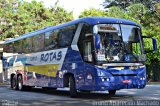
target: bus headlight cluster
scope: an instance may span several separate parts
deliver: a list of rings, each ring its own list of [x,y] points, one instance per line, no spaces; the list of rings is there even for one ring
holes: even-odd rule
[[[141,77],[140,80],[145,80],[145,77]]]

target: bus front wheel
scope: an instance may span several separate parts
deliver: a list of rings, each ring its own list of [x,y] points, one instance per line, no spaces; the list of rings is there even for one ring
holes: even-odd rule
[[[110,90],[108,91],[110,96],[114,96],[116,92],[116,90]]]
[[[70,76],[69,78],[69,82],[70,94],[71,97],[76,97],[77,96],[77,92],[76,88],[75,84],[76,86],[75,81],[75,80],[73,76]]]

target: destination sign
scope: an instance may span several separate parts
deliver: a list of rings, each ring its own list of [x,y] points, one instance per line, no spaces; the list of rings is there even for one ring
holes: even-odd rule
[[[111,24],[102,24],[98,25],[98,31],[107,32],[117,32],[119,31],[115,28],[117,27],[115,27]]]

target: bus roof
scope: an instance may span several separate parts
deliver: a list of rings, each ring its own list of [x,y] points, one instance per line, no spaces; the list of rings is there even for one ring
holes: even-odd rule
[[[26,38],[39,34],[44,33],[44,32],[56,29],[58,29],[68,26],[80,23],[86,23],[90,25],[103,24],[103,23],[114,24],[123,24],[132,25],[139,26],[138,24],[132,21],[127,20],[119,18],[105,17],[84,17],[86,18],[82,18],[68,22],[60,25],[54,26],[45,27],[45,28],[31,32],[23,35],[14,39],[8,40],[3,43],[4,44],[10,43],[16,41]]]

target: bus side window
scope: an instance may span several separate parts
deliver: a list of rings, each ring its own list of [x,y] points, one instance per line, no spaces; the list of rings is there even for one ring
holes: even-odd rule
[[[31,53],[33,51],[32,46],[33,45],[32,42],[32,37],[28,38],[27,38],[23,40],[23,49],[24,53]]]
[[[44,34],[40,34],[33,37],[33,51],[36,52],[43,51],[44,49]]]
[[[13,66],[14,60],[12,59],[10,59],[8,65],[9,67]]]
[[[58,44],[60,48],[65,47],[67,47],[71,45],[73,38],[77,28],[77,25],[73,25],[68,27],[67,27],[63,29],[61,29],[58,35]]]
[[[14,42],[14,52],[16,53],[20,53],[21,55],[22,51],[22,41],[21,40],[19,41]]]
[[[13,49],[14,51],[13,46],[14,48],[13,44],[14,43],[9,43],[5,45],[4,46],[4,52],[11,53],[13,53]]]
[[[50,31],[45,33],[45,50],[50,50],[58,48],[57,47],[57,39],[59,30],[53,30],[55,31]]]
[[[65,30],[67,31],[60,32],[59,35],[58,39],[59,47],[65,47],[70,46],[73,38],[74,33],[73,30],[68,30],[70,31]]]

